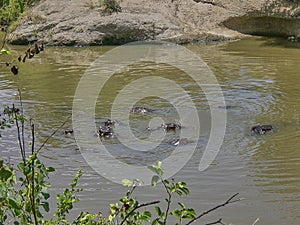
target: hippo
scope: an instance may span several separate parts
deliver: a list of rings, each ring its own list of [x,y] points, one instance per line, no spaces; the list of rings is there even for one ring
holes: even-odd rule
[[[114,127],[117,122],[114,120],[109,119],[105,121],[104,124],[105,127]]]
[[[182,138],[184,139],[173,139],[170,141],[169,142],[170,145],[176,146],[185,145],[189,143],[188,139],[186,138]]]
[[[72,135],[74,132],[74,130],[69,128],[65,130],[64,133],[64,134],[68,135]]]
[[[254,126],[251,128],[251,133],[253,133],[261,135],[265,134],[265,133],[270,131],[273,130],[273,126],[271,125],[259,125],[261,124]]]
[[[147,130],[151,132],[154,131],[161,129],[163,129],[168,132],[168,131],[172,131],[176,132],[174,131],[181,129],[181,125],[174,123],[162,123],[161,126],[160,126],[156,128],[152,128],[148,127]]]
[[[181,129],[181,125],[174,123],[163,123],[161,126],[164,130],[169,131],[175,131]]]
[[[143,114],[148,113],[153,111],[153,110],[143,107],[133,107],[130,111],[131,113],[136,114]]]
[[[114,136],[114,132],[112,128],[110,127],[102,127],[100,126],[98,131],[97,132],[98,136],[101,138],[109,138]]]

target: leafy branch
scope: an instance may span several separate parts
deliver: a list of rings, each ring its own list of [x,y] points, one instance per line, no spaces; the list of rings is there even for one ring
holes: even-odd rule
[[[120,225],[123,225],[127,219],[127,218],[131,216],[133,212],[140,208],[148,206],[148,205],[152,205],[160,203],[160,201],[151,201],[153,202],[145,203],[141,204],[136,206],[128,213],[127,214],[124,218],[122,222],[121,221]]]

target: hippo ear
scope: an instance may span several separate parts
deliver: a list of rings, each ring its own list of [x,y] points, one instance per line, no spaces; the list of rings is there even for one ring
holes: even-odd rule
[[[35,54],[39,54],[40,52],[39,48],[36,42],[34,45],[34,52]]]
[[[39,47],[39,49],[40,51],[44,51],[44,42],[42,41]]]
[[[22,62],[25,63],[26,62],[27,54],[25,54],[25,56],[23,58]]]
[[[18,73],[18,68],[16,66],[12,66],[11,68],[11,72],[15,75],[19,74]]]

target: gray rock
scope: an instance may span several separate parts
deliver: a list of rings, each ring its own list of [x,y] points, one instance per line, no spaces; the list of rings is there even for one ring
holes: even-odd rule
[[[249,34],[289,36],[300,36],[300,9],[297,3],[292,1],[274,0],[173,0],[124,0],[121,4],[122,12],[114,13],[110,15],[102,14],[102,9],[97,0],[71,0],[67,1],[55,0],[41,0],[20,22],[16,29],[8,35],[7,41],[13,44],[25,44],[42,39],[47,45],[83,45],[122,44],[134,41],[149,40],[160,40],[178,43],[188,43],[198,41],[223,41],[240,38]]]

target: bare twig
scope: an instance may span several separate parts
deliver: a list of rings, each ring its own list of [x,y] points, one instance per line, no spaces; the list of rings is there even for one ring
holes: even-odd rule
[[[238,195],[240,194],[238,193],[237,193],[232,196],[225,202],[214,207],[204,212],[200,215],[196,217],[187,223],[186,225],[188,225],[192,223],[206,215],[213,211],[217,210],[218,208],[223,207],[227,205],[235,202],[240,201],[240,199],[234,200],[232,199],[234,198]]]
[[[50,134],[52,135],[49,135],[38,149],[36,152],[39,153],[40,151],[50,139],[51,138],[66,124],[71,116],[68,116],[66,120],[58,127]]]
[[[222,221],[222,218],[218,219],[217,221],[205,224],[206,225],[220,224],[225,225]]]
[[[172,196],[164,181],[162,177],[160,177],[164,186],[166,190],[168,195],[167,204],[167,208],[165,214],[164,222],[162,223],[166,224],[168,216],[169,210],[170,210],[171,198]]]
[[[18,140],[21,153],[22,158],[25,165],[26,152],[25,147],[25,142],[24,125],[24,119],[23,110],[22,97],[20,89],[18,89],[19,96],[19,100],[21,109],[20,111],[22,116],[23,116],[21,123],[21,129],[20,126],[19,121],[17,113],[17,111],[14,104],[13,105],[13,113],[15,118],[15,122],[17,127]]]
[[[31,164],[32,171],[31,184],[31,204],[34,220],[34,224],[37,225],[38,223],[37,215],[36,211],[35,198],[35,166],[34,164],[35,158],[33,158]],[[31,125],[32,142],[31,151],[32,156],[34,156],[35,152],[34,147],[35,149],[35,143],[34,124],[31,123],[31,121],[30,120]]]
[[[24,126],[25,126],[24,123],[24,117],[23,110],[22,95],[20,89],[18,89],[19,96],[19,100],[21,109],[20,112],[21,110],[21,116],[22,114],[23,118],[21,122],[22,122],[21,131],[22,139],[22,143],[24,151],[25,153],[25,141]]]
[[[146,207],[146,206],[160,203],[160,201],[152,201],[154,202],[144,203],[140,205],[138,205],[131,210],[125,217],[120,224],[121,225],[125,224],[124,223],[127,219],[133,212],[139,208]]]
[[[222,218],[221,218],[217,221],[205,224],[206,225],[212,225],[217,224],[226,225],[222,222]]]
[[[25,167],[26,163],[26,153],[24,141],[24,131],[23,129],[21,134],[20,128],[18,115],[17,112],[17,111],[14,104],[13,105],[13,114],[14,116],[17,129],[17,133],[19,146],[21,154],[22,160]],[[26,181],[26,183],[22,183],[28,188],[30,181],[28,174],[24,173]],[[33,203],[32,193],[29,193],[29,199],[31,203],[32,205]],[[24,117],[23,117],[21,122],[22,124],[22,128],[24,125]],[[37,221],[37,216],[35,213],[34,218],[34,220]],[[30,213],[28,217],[32,218]],[[33,142],[33,149],[34,147],[34,140]],[[34,191],[34,185],[32,190]],[[34,177],[31,178],[34,180]],[[24,199],[22,195],[23,201]],[[35,207],[34,205],[34,209],[35,211]],[[21,112],[22,114],[23,115],[23,112]],[[37,224],[36,221],[35,224]],[[21,97],[20,100],[21,102]],[[34,132],[33,130],[32,132]],[[23,138],[21,137],[23,136]],[[34,139],[34,136],[33,137]],[[34,174],[34,171],[33,172]],[[23,135],[22,134],[23,133]]]
[[[18,89],[19,99],[21,111],[23,114],[23,105],[22,98],[22,94],[20,89]]]
[[[260,219],[258,218],[251,224],[254,225],[258,223]]]
[[[20,126],[18,120],[18,116],[16,111],[15,108],[14,103],[13,106],[13,111],[15,119],[16,127],[17,127],[17,131],[18,141],[21,153],[22,159],[25,166],[25,160],[26,156],[25,153],[25,149],[21,139],[21,135]]]

